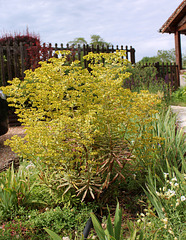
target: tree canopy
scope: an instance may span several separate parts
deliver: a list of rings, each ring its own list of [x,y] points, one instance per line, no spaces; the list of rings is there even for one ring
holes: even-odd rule
[[[152,57],[147,57],[147,56],[142,58],[142,59],[138,62],[143,64],[148,63],[154,63],[159,62],[172,63],[176,62],[175,49],[173,48],[174,49],[166,50],[159,50],[157,51],[157,55]],[[183,66],[186,61],[186,56],[184,53],[182,56]]]
[[[83,44],[87,44],[87,41],[82,37],[77,37],[79,38],[75,38],[74,40],[68,42],[68,44],[73,45],[75,46],[73,47],[77,47],[78,45],[82,46]]]
[[[106,46],[110,46],[113,44],[104,41],[104,39],[99,35],[91,35],[91,40],[89,44],[94,46],[95,48],[98,44],[99,47],[102,47],[104,44],[105,48]],[[82,46],[84,44],[88,44],[88,42],[82,37],[77,37],[79,38],[75,38],[74,40],[68,42],[68,44],[73,45],[76,47],[79,45]]]

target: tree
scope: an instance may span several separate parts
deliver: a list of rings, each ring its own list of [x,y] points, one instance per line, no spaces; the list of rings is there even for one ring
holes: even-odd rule
[[[73,45],[75,46],[73,47],[78,47],[79,44],[81,48],[83,45],[83,44],[87,44],[87,41],[82,37],[78,37],[80,38],[76,38],[73,40],[68,42],[68,44]]]
[[[159,62],[169,62],[174,63],[176,60],[175,51],[174,47],[173,49],[167,50],[158,50],[157,55],[157,59],[158,57]]]
[[[97,35],[91,35],[91,40],[89,44],[95,46],[93,47],[97,47],[97,44],[100,48],[101,47],[104,45],[104,47],[110,46],[113,44],[104,41],[102,37],[101,39],[101,36]],[[70,43],[70,46],[74,45],[74,47],[78,47],[78,43],[79,44],[81,48],[83,45],[83,44],[87,44],[87,41],[82,37],[78,37],[80,38],[76,38],[73,40],[68,42],[69,45]]]
[[[159,62],[170,63],[174,63],[176,60],[175,51],[174,47],[173,49],[167,50],[159,50],[157,51],[157,55],[152,57],[143,57],[139,62],[143,64],[146,63],[154,63]],[[185,55],[182,55],[183,59],[185,59],[186,57]]]
[[[100,47],[104,46],[102,45],[106,46],[110,46],[113,44],[104,41],[103,38],[102,38],[98,35],[91,35],[91,40],[90,44],[94,46],[95,47],[98,45]]]
[[[139,61],[139,63],[144,64],[149,63],[147,64],[151,63],[155,63],[159,61],[158,60],[157,57],[146,57],[148,56],[144,57]]]

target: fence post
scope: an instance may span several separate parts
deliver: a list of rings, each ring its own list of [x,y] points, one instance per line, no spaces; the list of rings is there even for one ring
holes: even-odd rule
[[[14,42],[13,45],[13,50],[14,64],[14,77],[19,77],[20,75],[19,67],[18,54],[18,47],[17,43]]]
[[[25,66],[25,60],[24,62],[25,56],[24,57],[25,53],[25,46],[24,48],[22,41],[20,44],[20,51],[21,65],[21,77],[24,78]]]
[[[102,46],[101,52],[104,53],[105,52],[104,43]]]
[[[97,45],[97,53],[99,53],[100,52],[99,45]]]
[[[79,43],[78,46],[78,60],[81,61],[81,48]]]
[[[12,75],[11,62],[10,47],[7,42],[6,46],[7,56],[7,62],[8,76],[8,80],[12,80]]]
[[[176,80],[177,86],[177,88],[180,87],[180,80],[179,69],[178,64],[177,66],[175,62],[174,67],[175,65],[175,72],[177,73],[175,73],[177,81]]]
[[[127,44],[125,48],[126,52],[126,58],[128,61],[128,48]]]
[[[107,47],[106,52],[109,53],[109,46],[107,44]]]
[[[133,49],[131,45],[130,47],[130,59],[132,64],[135,64],[135,52],[134,47]]]
[[[52,50],[53,52],[52,48],[52,44],[50,43],[49,43],[49,58],[52,58]]]
[[[61,46],[60,50],[63,51],[63,44],[61,42]]]
[[[72,60],[75,61],[75,56],[76,52],[75,51],[74,44],[72,44],[71,51],[72,56]]]
[[[3,47],[4,46],[0,45],[0,54],[1,68],[1,77],[2,85],[5,86],[6,86],[5,72],[4,67],[4,60],[3,51]]]
[[[113,54],[114,50],[114,46],[112,45],[111,51]]]
[[[57,43],[55,43],[55,50],[54,57],[57,58],[58,58],[58,56],[56,52],[57,50]]]
[[[83,44],[83,56],[87,55],[86,54],[86,51],[85,44]],[[84,58],[84,67],[87,68],[87,62]]]

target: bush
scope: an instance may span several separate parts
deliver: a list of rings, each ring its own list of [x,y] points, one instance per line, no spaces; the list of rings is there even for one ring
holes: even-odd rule
[[[164,100],[168,100],[170,95],[168,85],[165,81],[165,80],[159,77],[157,77],[157,72],[158,74],[156,67],[152,66],[144,66],[140,64],[136,64],[135,66],[131,66],[129,63],[128,70],[131,74],[132,75],[128,78],[124,80],[123,84],[124,88],[128,88],[132,91],[140,92],[142,90],[147,90],[151,93],[159,94],[160,97],[166,99]]]
[[[16,78],[8,83],[11,85],[2,88],[5,94],[7,94],[10,105],[16,108],[19,119],[25,127],[26,131],[26,136],[22,139],[15,135],[11,141],[7,142],[17,154],[32,161],[41,169],[40,174],[40,179],[49,187],[51,191],[60,191],[64,195],[71,189],[81,196],[83,201],[87,197],[99,197],[103,190],[118,177],[125,179],[122,173],[123,169],[127,170],[127,166],[135,160],[135,156],[131,155],[133,151],[145,146],[147,150],[146,152],[140,152],[142,158],[150,151],[156,152],[158,143],[161,140],[157,137],[153,137],[150,124],[153,120],[156,104],[160,102],[156,95],[152,95],[145,91],[143,91],[138,94],[122,87],[123,80],[131,75],[126,70],[128,62],[123,57],[125,53],[121,51],[113,54],[97,54],[89,53],[85,58],[90,64],[91,72],[79,66],[79,62],[74,62],[70,65],[66,65],[66,58],[70,52],[62,52],[59,59],[52,59],[48,62],[41,62],[41,67],[36,69],[35,71],[27,70],[24,82]]]

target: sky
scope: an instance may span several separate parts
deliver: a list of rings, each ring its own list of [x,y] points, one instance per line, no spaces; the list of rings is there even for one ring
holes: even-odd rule
[[[25,33],[27,28],[32,33],[38,34],[42,42],[55,44],[56,43],[65,45],[70,41],[78,37],[83,37],[89,44],[91,35],[100,35],[106,42],[110,42],[114,45],[132,46],[136,51],[136,62],[146,56],[151,57],[156,55],[158,50],[168,50],[174,48],[174,34],[166,34],[159,33],[159,30],[166,21],[183,0],[0,0],[0,7],[1,11],[0,18],[0,35],[17,32]],[[186,53],[186,35],[182,36],[182,52]]]

